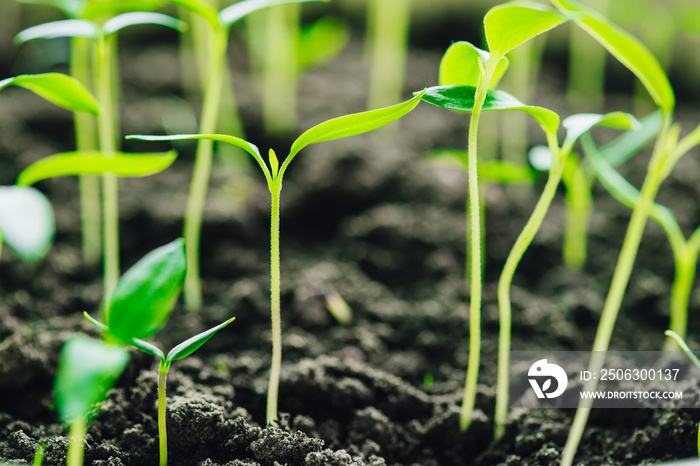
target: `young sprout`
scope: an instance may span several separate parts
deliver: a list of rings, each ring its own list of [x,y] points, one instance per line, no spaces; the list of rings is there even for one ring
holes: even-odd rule
[[[118,343],[131,345],[140,350],[159,358],[158,399],[158,422],[160,461],[161,466],[167,466],[166,395],[166,379],[171,363],[191,355],[216,333],[232,322],[232,318],[175,346],[166,356],[160,349],[141,339],[150,337],[160,330],[169,317],[182,287],[186,271],[186,258],[184,240],[178,239],[147,254],[121,277],[110,300],[106,297],[102,307],[107,310],[106,325],[94,319],[85,312],[83,316],[104,332],[107,339]]]
[[[271,256],[270,260],[271,294],[272,358],[267,405],[267,422],[276,424],[278,416],[277,404],[281,366],[281,339],[280,284],[280,200],[283,176],[294,157],[305,147],[315,143],[348,137],[368,132],[386,125],[409,113],[421,101],[424,91],[407,101],[390,107],[338,117],[319,124],[306,131],[294,141],[287,156],[281,165],[274,151],[270,149],[268,155],[269,167],[263,159],[257,146],[234,136],[213,134],[158,136],[132,135],[127,138],[153,141],[198,139],[224,142],[241,148],[250,154],[259,165],[265,177],[271,197],[271,217],[270,228]]]
[[[214,9],[201,0],[169,0],[174,4],[186,9],[202,17],[210,28],[210,42],[207,48],[209,52],[206,62],[208,67],[199,130],[200,134],[210,134],[216,132],[220,106],[228,37],[232,25],[239,20],[256,11],[280,4],[327,0],[243,0],[219,11]],[[187,245],[188,263],[188,271],[183,293],[186,308],[191,311],[197,311],[202,305],[199,265],[199,247],[203,212],[212,164],[213,148],[212,141],[204,139],[198,143],[184,222],[184,237]]]
[[[675,265],[675,274],[672,287],[670,304],[671,308],[669,328],[683,339],[687,333],[688,310],[688,304],[695,276],[700,248],[700,226],[686,239],[678,223],[670,209],[654,202],[650,210],[650,217],[660,225],[666,234],[672,249]],[[632,209],[639,201],[641,193],[617,172],[608,161],[610,148],[598,150],[590,136],[582,141],[585,154],[595,172],[596,177],[610,194],[617,200]],[[663,349],[669,351],[677,350],[677,346],[672,338],[668,338]]]
[[[67,466],[82,466],[86,432],[89,419],[94,415],[93,406],[105,399],[107,394],[127,365],[129,353],[122,347],[94,340],[77,334],[65,342],[59,357],[59,364],[54,389],[56,405],[61,421],[70,425],[70,440],[67,456]]]
[[[680,127],[672,122],[672,114],[675,104],[675,97],[669,81],[655,57],[637,39],[614,24],[598,13],[572,0],[550,0],[558,9],[572,16],[573,21],[603,46],[624,65],[637,76],[661,111],[662,119],[661,127],[640,193],[639,201],[634,207],[602,313],[592,350],[594,354],[605,354],[608,348],[616,320],[629,279],[647,220],[653,208],[653,203],[661,183],[668,175],[679,158],[700,142],[700,131],[694,131],[679,141]],[[592,400],[580,400],[562,456],[562,465],[569,466],[573,463],[575,453],[583,433],[592,404]],[[604,363],[604,357],[592,357],[588,367],[590,372],[599,372]],[[584,391],[595,391],[598,381],[594,378],[584,384]]]
[[[682,337],[675,332],[671,330],[667,330],[663,333],[670,339],[674,340],[677,344],[684,352],[695,366],[700,370],[700,361],[696,355],[692,351]],[[700,424],[698,430],[697,443],[697,447],[698,455],[700,458]]]
[[[481,277],[481,211],[478,188],[478,167],[477,146],[480,116],[483,109],[510,109],[523,110],[533,115],[542,126],[553,127],[548,133],[548,142],[551,138],[549,134],[554,134],[559,123],[559,117],[552,112],[536,107],[526,106],[508,94],[490,90],[501,77],[507,65],[505,55],[526,41],[557,26],[567,20],[563,14],[537,3],[518,2],[494,7],[484,16],[484,30],[489,51],[481,50],[466,42],[459,49],[449,50],[456,58],[446,63],[444,73],[441,64],[441,81],[445,72],[455,78],[444,78],[444,82],[460,84],[451,86],[439,86],[428,90],[424,98],[427,102],[449,109],[464,112],[471,112],[468,136],[468,155],[467,160],[469,189],[468,198],[468,217],[470,237],[468,248],[471,260],[470,265],[469,358],[460,418],[460,428],[465,431],[470,425],[476,397],[476,389],[480,360],[481,335],[480,331],[482,282]]]
[[[113,16],[102,24],[87,20],[73,19],[51,22],[32,27],[17,34],[16,40],[21,43],[32,40],[62,37],[85,37],[93,40],[96,48],[94,74],[100,108],[98,123],[99,149],[102,153],[108,156],[116,155],[117,151],[116,129],[117,125],[117,107],[114,100],[117,72],[115,68],[117,45],[117,32],[129,26],[152,24],[178,29],[184,28],[184,23],[167,15],[148,12],[130,12]],[[103,220],[104,286],[106,295],[111,294],[119,277],[118,190],[117,178],[111,173],[106,172],[102,174],[103,184]],[[98,9],[101,14],[108,13],[110,5],[103,5],[108,10]]]

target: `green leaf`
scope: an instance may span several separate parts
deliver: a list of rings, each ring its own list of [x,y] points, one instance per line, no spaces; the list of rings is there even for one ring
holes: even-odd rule
[[[485,67],[490,57],[490,53],[476,47],[470,43],[465,41],[460,41],[452,44],[446,51],[441,60],[439,71],[439,85],[459,85],[476,87],[478,83],[481,72],[481,67]],[[504,56],[500,61],[489,87],[491,89],[495,88],[507,69],[509,62]]]
[[[95,23],[89,21],[76,19],[69,19],[45,23],[25,29],[16,35],[15,42],[21,44],[31,40],[44,39],[49,39],[63,37],[83,37],[96,38],[98,33],[97,27]]]
[[[41,259],[47,252],[54,238],[55,229],[53,211],[49,202],[42,193],[33,188],[13,186],[0,186],[0,239],[24,261],[35,261]]]
[[[190,355],[199,348],[215,334],[228,325],[236,318],[234,317],[219,325],[197,335],[179,344],[169,352],[166,359],[166,363],[169,363],[173,361],[182,359]]]
[[[525,105],[513,96],[501,90],[489,90],[482,110],[518,110],[530,114],[543,128],[548,133],[555,133],[559,125],[559,116],[555,112],[541,107]],[[459,112],[471,112],[474,106],[475,86],[435,86],[427,89],[423,97],[425,101],[436,106]]]
[[[186,272],[186,259],[184,241],[180,238],[147,254],[124,274],[119,280],[114,291],[111,303],[103,303],[103,307],[106,311],[107,323],[110,333],[122,341],[128,343],[133,339],[142,339],[151,336],[161,328],[169,317],[183,283]]]
[[[126,139],[142,140],[147,141],[167,141],[190,140],[209,140],[231,144],[244,150],[252,156],[260,166],[269,182],[271,178],[269,170],[262,157],[257,146],[243,139],[234,136],[215,134],[180,134],[176,135],[127,135]]]
[[[85,174],[104,174],[108,173],[123,177],[140,177],[155,174],[169,167],[178,155],[175,151],[160,153],[126,153],[118,152],[109,155],[98,151],[80,151],[76,152],[67,152],[46,157],[34,163],[21,172],[17,180],[17,185],[28,186],[42,180],[55,177]]]
[[[137,25],[158,25],[171,28],[182,32],[187,28],[187,24],[183,21],[168,15],[150,12],[129,12],[118,15],[112,18],[105,23],[103,27],[105,34],[112,34],[126,27]]]
[[[5,79],[0,82],[0,90],[11,85],[22,87],[31,91],[60,107],[73,111],[81,111],[97,115],[99,112],[98,104],[86,88],[76,79],[61,73],[53,73],[48,73],[29,75],[21,75]]]
[[[362,134],[384,126],[404,116],[416,107],[425,93],[424,89],[415,95],[412,99],[393,106],[343,116],[326,121],[315,126],[305,132],[296,139],[291,147],[289,155],[283,165],[282,171],[299,151],[311,144]]]
[[[633,72],[645,87],[657,105],[666,113],[671,112],[675,105],[675,99],[673,91],[667,77],[658,61],[646,47],[635,37],[620,28],[598,13],[572,0],[551,0],[556,7],[563,11],[577,14],[576,23],[604,47],[624,65]]]
[[[336,18],[326,16],[303,28],[299,38],[299,67],[302,69],[307,69],[327,63],[341,53],[348,43],[350,38],[350,27],[344,22]]]
[[[103,343],[80,335],[76,335],[67,340],[63,346],[59,358],[59,364],[54,386],[54,390],[57,409],[62,422],[68,423],[77,418],[86,418],[93,405],[104,400],[107,394],[127,365],[128,359],[128,353],[124,348]]]
[[[654,138],[660,130],[662,122],[661,111],[657,110],[642,120],[639,128],[631,131],[626,131],[613,141],[600,148],[601,156],[613,166],[618,166],[623,164],[636,154]]]
[[[627,130],[638,129],[641,125],[631,114],[617,111],[604,114],[578,114],[572,115],[563,120],[562,125],[567,131],[564,146],[568,145],[571,146],[585,133],[589,131],[596,126],[606,126],[611,128]]]
[[[142,351],[159,358],[164,361],[165,357],[163,353],[160,349],[149,343],[145,341],[137,339],[133,339],[128,343]],[[86,312],[82,313],[86,319],[91,323],[100,329],[108,335],[106,336],[110,336],[110,332],[109,327],[95,319]],[[126,342],[117,341],[122,344]]]
[[[537,3],[523,2],[510,2],[495,7],[488,11],[484,18],[484,27],[486,39],[490,52],[500,57],[530,39],[559,25],[567,19],[564,15],[553,9]]]
[[[313,1],[318,1],[327,2],[331,0],[242,0],[222,10],[219,14],[219,19],[222,24],[229,26],[246,16],[252,13],[269,7],[286,4],[295,3],[305,3]]]
[[[119,14],[127,12],[136,12],[151,11],[161,7],[165,2],[162,0],[106,0],[94,1],[88,0],[84,13],[80,16],[85,19],[95,19],[107,17],[113,17]]]

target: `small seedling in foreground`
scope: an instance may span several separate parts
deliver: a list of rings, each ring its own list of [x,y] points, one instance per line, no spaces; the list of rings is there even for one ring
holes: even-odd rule
[[[166,355],[158,348],[142,339],[147,338],[158,332],[167,321],[182,287],[186,270],[186,258],[184,241],[179,239],[171,243],[155,250],[148,254],[124,274],[119,280],[111,301],[104,303],[103,307],[107,310],[107,326],[84,313],[86,319],[105,332],[106,338],[122,344],[132,345],[138,349],[159,358],[158,399],[158,421],[160,462],[161,466],[167,465],[166,394],[166,379],[171,363],[189,356],[220,330],[232,322],[234,317],[179,344]]]
[[[251,155],[260,167],[266,179],[271,198],[271,220],[270,227],[271,249],[270,269],[271,275],[272,360],[267,405],[267,423],[276,423],[278,416],[277,407],[281,362],[280,259],[280,200],[283,176],[292,160],[302,149],[311,144],[362,134],[384,126],[400,118],[410,112],[421,101],[424,91],[407,101],[393,106],[365,112],[347,115],[326,121],[306,131],[294,141],[288,154],[281,165],[274,151],[270,148],[268,157],[269,168],[262,157],[256,145],[234,136],[212,134],[159,136],[131,135],[126,138],[154,141],[201,139],[211,142],[216,141],[228,143],[243,149]]]
[[[106,395],[128,363],[128,352],[122,347],[91,339],[79,334],[67,340],[61,351],[54,389],[56,405],[61,421],[70,425],[70,442],[68,447],[67,466],[82,466],[86,432],[89,419],[94,413],[93,406],[105,399]]]

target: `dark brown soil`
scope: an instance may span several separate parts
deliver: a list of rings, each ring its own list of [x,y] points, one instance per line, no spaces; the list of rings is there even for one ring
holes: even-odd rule
[[[282,197],[282,246],[283,370],[280,397],[281,427],[264,427],[264,410],[270,354],[269,305],[269,198],[260,173],[220,162],[214,170],[202,235],[202,265],[205,306],[199,314],[188,314],[179,306],[154,341],[165,349],[234,315],[237,320],[191,357],[173,364],[168,383],[168,432],[171,465],[540,465],[557,464],[573,417],[573,410],[526,410],[512,413],[506,436],[499,443],[492,440],[498,321],[495,284],[506,256],[533,207],[542,185],[510,191],[493,185],[486,196],[487,212],[482,366],[475,418],[468,433],[458,432],[458,412],[468,353],[468,293],[463,282],[465,180],[462,174],[427,164],[422,155],[432,147],[464,147],[467,120],[423,103],[393,130],[312,146],[292,163]],[[56,420],[51,391],[60,346],[73,332],[95,333],[80,313],[97,311],[101,297],[100,270],[82,265],[76,179],[64,178],[40,183],[56,210],[57,238],[46,260],[29,266],[5,251],[0,262],[0,459],[16,464],[30,464],[39,442],[46,442],[45,465],[64,464],[68,431]],[[630,213],[599,190],[592,222],[589,263],[582,272],[570,272],[562,265],[563,197],[559,196],[518,272],[513,289],[513,350],[589,350]],[[647,464],[695,455],[699,410],[594,410],[576,458],[582,464]],[[156,360],[134,351],[129,366],[90,427],[86,443],[86,465],[151,465],[157,463]],[[128,267],[148,251],[179,236],[194,147],[182,144],[178,161],[164,173],[148,178],[121,181],[122,269]],[[619,350],[658,350],[663,342],[673,268],[672,257],[662,230],[649,224],[611,346]],[[22,90],[7,89],[0,96],[0,183],[10,184],[24,167],[44,156],[73,148],[71,117]],[[180,94],[175,44],[167,41],[151,48],[124,46],[123,133],[159,133],[163,101]],[[302,77],[300,91],[300,131],[328,118],[363,109],[366,91],[360,44],[355,41],[337,60]],[[682,226],[688,230],[700,222],[697,185],[698,161],[691,154],[664,188],[661,198],[682,209]],[[249,138],[264,150],[269,147],[260,128],[258,88],[243,69],[233,76]],[[436,84],[440,51],[412,50],[405,93]],[[353,309],[354,322],[339,326],[325,309],[326,296],[337,291]],[[545,79],[534,101],[567,114],[556,95],[561,85],[556,76]],[[700,293],[692,294],[689,342],[693,347],[700,326],[691,311],[700,307]],[[643,176],[644,159],[625,169],[633,180]],[[128,142],[127,150],[153,150],[170,147]],[[143,63],[154,63],[167,72],[149,73]],[[278,155],[287,150],[288,138],[275,143]],[[233,63],[243,63],[246,55],[235,47]],[[532,141],[543,139],[533,126]]]

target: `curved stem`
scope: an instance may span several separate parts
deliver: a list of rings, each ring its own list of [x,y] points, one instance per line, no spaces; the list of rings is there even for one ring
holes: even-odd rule
[[[507,419],[509,392],[509,373],[512,317],[510,295],[510,289],[515,272],[522,258],[541,226],[554,198],[561,179],[565,160],[569,153],[568,151],[560,154],[556,140],[556,135],[548,133],[547,137],[553,159],[559,160],[559,164],[554,164],[544,188],[532,214],[514,244],[509,254],[499,280],[498,289],[499,323],[500,321],[498,353],[497,388],[495,414],[495,438],[499,439],[505,434],[505,424]]]
[[[202,139],[198,142],[184,222],[184,233],[187,255],[187,273],[183,290],[183,294],[185,306],[189,311],[195,311],[200,309],[202,305],[202,298],[199,262],[199,248],[203,213],[212,165],[213,147],[213,141],[206,139]],[[225,58],[228,36],[228,28],[220,27],[215,31],[209,54],[207,79],[199,131],[200,135],[215,133],[221,99],[222,83],[222,76],[221,72]]]
[[[684,339],[687,333],[688,305],[690,295],[695,276],[695,269],[697,265],[697,255],[692,256],[688,248],[684,248],[683,254],[675,256],[675,274],[671,292],[669,329],[673,331]],[[679,347],[672,338],[667,338],[663,348],[666,351],[677,351]]]
[[[83,466],[84,448],[84,442],[87,429],[87,423],[85,418],[81,416],[77,416],[71,423],[70,430],[70,439],[67,454],[67,466]]]
[[[470,235],[468,247],[471,260],[469,265],[470,269],[469,345],[468,364],[460,417],[460,429],[465,432],[470,425],[475,403],[476,391],[480,360],[481,334],[480,335],[482,282],[481,277],[481,228],[477,156],[477,146],[479,122],[481,112],[491,80],[501,57],[492,55],[485,70],[480,79],[475,94],[474,106],[471,114],[468,139],[468,195]]]
[[[593,355],[589,363],[588,370],[595,373],[600,371],[604,363],[604,355],[608,348],[616,320],[629,279],[647,219],[657,192],[663,179],[662,167],[672,152],[674,143],[669,143],[670,114],[665,113],[662,125],[642,188],[640,198],[633,211],[614,273],[610,289],[605,302],[592,350]],[[571,466],[585,427],[593,402],[593,398],[582,398],[577,409],[562,456],[562,466]],[[583,391],[596,391],[598,380],[593,378],[584,383]]]
[[[116,143],[114,118],[115,118],[112,98],[113,75],[111,54],[115,49],[116,35],[106,36],[100,32],[97,41],[97,74],[96,78],[98,99],[101,107],[98,122],[98,131],[101,151],[107,155],[116,152]],[[103,206],[104,216],[103,233],[104,265],[104,290],[105,302],[109,303],[120,274],[119,259],[119,229],[118,182],[116,176],[111,174],[104,174],[103,178]],[[106,315],[102,318],[106,320]]]
[[[166,380],[170,363],[165,363],[161,360],[159,367],[158,390],[158,422],[159,442],[160,466],[167,466],[168,455],[167,446],[166,407],[167,403],[166,392]]]
[[[271,318],[272,340],[272,358],[268,391],[266,418],[269,424],[276,424],[278,416],[278,397],[281,367],[282,344],[281,339],[281,315],[280,292],[281,285],[280,260],[280,213],[279,202],[281,190],[281,180],[276,179],[271,189],[271,228],[270,232],[271,244],[270,268],[271,276]]]

